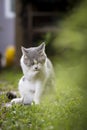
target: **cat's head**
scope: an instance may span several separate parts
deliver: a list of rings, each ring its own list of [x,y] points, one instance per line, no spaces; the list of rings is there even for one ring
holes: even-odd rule
[[[26,48],[22,47],[21,50],[22,48],[23,58],[23,63],[30,69],[34,71],[40,71],[44,65],[46,60],[45,45],[45,43],[42,43],[40,46],[36,47]]]

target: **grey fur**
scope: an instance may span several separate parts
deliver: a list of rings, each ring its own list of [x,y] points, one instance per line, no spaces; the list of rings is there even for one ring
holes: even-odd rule
[[[37,63],[41,63],[45,62],[46,58],[46,54],[44,52],[45,47],[44,44],[41,44],[39,47],[29,48],[30,49],[22,48],[22,52],[24,53],[24,61],[25,65],[30,66],[34,65],[34,60],[38,61],[37,62]]]

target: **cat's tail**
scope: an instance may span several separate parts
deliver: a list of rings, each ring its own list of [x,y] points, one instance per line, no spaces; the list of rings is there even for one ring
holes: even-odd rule
[[[6,93],[7,98],[11,100],[12,99],[17,98],[17,93],[12,91],[10,91]]]

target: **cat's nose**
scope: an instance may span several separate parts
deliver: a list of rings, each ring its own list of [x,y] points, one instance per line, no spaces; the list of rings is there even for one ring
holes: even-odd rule
[[[39,69],[37,68],[39,67],[35,66],[35,70]]]

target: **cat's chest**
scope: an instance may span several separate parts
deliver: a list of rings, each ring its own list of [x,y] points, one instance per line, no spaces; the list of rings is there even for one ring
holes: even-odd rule
[[[43,85],[41,81],[35,80],[37,81],[29,81],[25,79],[22,78],[22,79],[19,84],[19,91],[20,91],[24,92],[22,93],[27,92],[25,93],[29,92],[34,93],[37,89],[38,87],[42,87],[42,85]]]

